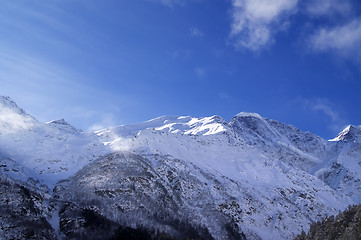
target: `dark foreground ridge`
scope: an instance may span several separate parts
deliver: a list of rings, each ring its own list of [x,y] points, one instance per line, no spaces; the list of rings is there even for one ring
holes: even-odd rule
[[[348,207],[348,209],[341,213],[336,216],[331,216],[321,221],[312,224],[308,233],[302,232],[302,234],[296,237],[295,240],[353,240],[357,240],[361,239],[361,205],[356,205]]]

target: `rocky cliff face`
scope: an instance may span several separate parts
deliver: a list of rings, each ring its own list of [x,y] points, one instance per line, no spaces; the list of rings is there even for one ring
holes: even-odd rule
[[[289,239],[308,229],[311,223],[361,201],[361,135],[357,126],[349,126],[333,140],[327,141],[309,132],[303,132],[294,127],[250,113],[239,113],[228,123],[218,116],[199,118],[172,116],[165,116],[142,123],[121,126],[92,133],[85,133],[73,127],[64,120],[41,123],[27,114],[8,98],[0,98],[0,166],[1,194],[0,239],[99,239],[116,239],[121,237],[138,235],[149,239],[160,238],[242,239]]]

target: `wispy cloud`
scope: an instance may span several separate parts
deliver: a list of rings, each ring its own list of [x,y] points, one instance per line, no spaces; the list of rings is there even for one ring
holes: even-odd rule
[[[347,122],[339,111],[335,104],[331,102],[332,101],[326,98],[317,98],[315,99],[302,99],[302,101],[306,108],[311,110],[317,113],[320,113],[328,117],[329,121],[328,128],[336,133],[340,131],[347,123]]]
[[[204,78],[206,73],[206,70],[204,68],[196,67],[194,70],[195,73],[197,77],[202,78]]]
[[[325,28],[318,29],[309,39],[309,44],[312,49],[317,52],[330,52],[335,53],[341,56],[355,60],[359,63],[361,63],[361,19],[355,19],[350,22],[340,26]]]
[[[190,33],[192,37],[197,38],[202,38],[204,35],[204,33],[199,29],[195,27],[193,27],[190,29]]]
[[[232,0],[232,21],[230,38],[232,39],[234,45],[239,49],[244,49],[244,48],[256,51],[268,46],[273,43],[275,34],[280,31],[285,29],[289,24],[287,17],[297,11],[298,0],[276,0],[272,1],[264,0]]]
[[[223,100],[229,100],[233,99],[230,95],[224,92],[219,92],[218,95],[219,98]]]
[[[116,125],[120,124],[116,122],[115,119],[114,115],[109,113],[105,113],[100,117],[100,121],[93,124],[87,129],[87,131],[92,132],[107,128],[108,127],[118,126]]]
[[[352,5],[350,1],[348,0],[339,1],[337,0],[308,0],[310,1],[305,1],[305,9],[306,13],[312,16],[318,17],[321,16],[331,16],[335,14],[339,14],[344,15],[349,14],[352,10]]]
[[[192,51],[188,49],[182,49],[180,50],[176,50],[171,53],[170,56],[172,60],[188,60],[192,55]]]
[[[33,55],[29,55],[15,51],[7,50],[2,48],[0,52],[0,76],[2,80],[2,84],[8,83],[10,85],[14,85],[14,87],[29,87],[32,89],[41,89],[45,88],[49,89],[56,88],[59,92],[59,85],[68,86],[71,88],[80,87],[83,77],[60,66],[50,62],[47,60]]]
[[[77,48],[68,42],[88,47],[90,50],[98,52],[102,43],[110,41],[102,35],[93,30],[88,24],[75,14],[65,11],[61,3],[56,1],[48,1],[40,4],[36,2],[32,2],[32,5],[28,6],[17,2],[11,2],[6,5],[6,14],[1,15],[1,20],[10,26],[22,33],[26,37],[39,40],[44,43],[56,48],[66,49],[68,51],[77,51]],[[79,31],[79,28],[87,30],[85,31]]]
[[[185,5],[185,4],[187,0],[145,0],[148,1],[162,4],[168,7],[173,7],[177,5]]]
[[[50,103],[56,101],[55,99],[60,97],[67,99],[71,96],[75,96],[80,93],[89,93],[90,89],[86,84],[89,79],[79,74],[41,57],[15,51],[6,50],[1,47],[0,56],[0,84],[1,94],[6,94],[12,96],[16,96],[26,103],[32,102],[36,106],[45,102]]]
[[[31,128],[36,122],[32,117],[25,115],[21,115],[8,108],[5,103],[0,100],[0,120],[5,127],[2,127],[2,131],[1,134],[3,135],[10,134],[26,129]]]
[[[94,119],[96,106],[90,106],[85,102],[93,102],[97,98],[105,96],[110,99],[114,97],[92,86],[92,79],[65,67],[57,64],[48,59],[43,58],[22,52],[21,53],[0,48],[0,95],[7,95],[13,98],[26,110],[31,109],[29,113],[35,116],[42,122],[64,117],[71,122],[81,120],[82,123],[86,123],[90,119]],[[80,108],[76,106],[86,105],[88,109]]]
[[[115,102],[123,107],[120,111],[126,112],[130,110],[136,101],[134,96],[123,92],[114,93],[110,90],[105,90],[99,87],[101,75],[94,74],[93,68],[96,64],[89,59],[101,59],[106,55],[102,50],[111,40],[105,35],[94,29],[92,25],[79,15],[68,9],[68,5],[62,1],[31,1],[31,4],[24,1],[7,1],[2,5],[0,16],[0,24],[3,34],[0,40],[0,95],[7,95],[11,97],[30,114],[44,122],[60,118],[64,118],[73,123],[78,128],[86,129],[96,121],[104,126],[108,126],[109,119],[105,118],[107,112],[112,112],[110,105]],[[92,9],[77,3],[78,8],[93,14]],[[80,4],[84,0],[77,0]]]

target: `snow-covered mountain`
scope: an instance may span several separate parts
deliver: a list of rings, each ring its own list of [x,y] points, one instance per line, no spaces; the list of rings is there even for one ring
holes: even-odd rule
[[[41,123],[21,109],[9,97],[0,97],[0,179],[2,183],[0,205],[0,238],[13,238],[60,239],[82,238],[86,239],[115,238],[128,227],[144,229],[156,236],[163,234],[177,238],[230,239],[291,239],[303,230],[307,231],[311,223],[345,209],[348,205],[361,203],[361,126],[349,126],[334,139],[327,141],[309,132],[303,132],[295,127],[262,117],[254,113],[239,113],[228,123],[219,116],[196,118],[188,116],[164,116],[141,123],[120,126],[89,133],[77,129],[62,119],[46,123]],[[27,223],[21,220],[24,215]]]

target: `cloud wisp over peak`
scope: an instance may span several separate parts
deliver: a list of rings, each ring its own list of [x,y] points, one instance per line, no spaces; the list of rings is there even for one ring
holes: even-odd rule
[[[334,132],[334,134],[336,134],[342,130],[346,125],[348,121],[340,112],[340,110],[330,99],[326,98],[315,98],[303,99],[305,98],[301,99],[301,100],[305,108],[310,110],[316,114],[321,114],[327,118],[327,128]]]

